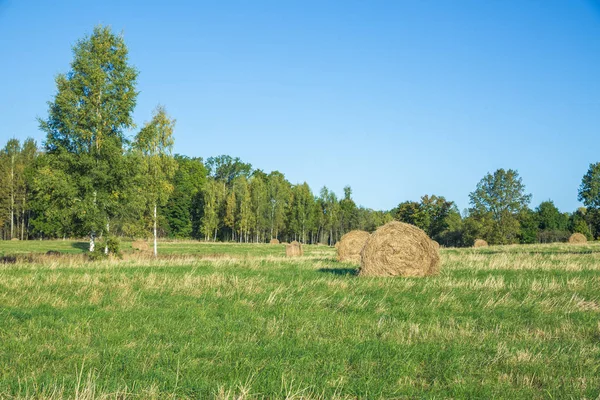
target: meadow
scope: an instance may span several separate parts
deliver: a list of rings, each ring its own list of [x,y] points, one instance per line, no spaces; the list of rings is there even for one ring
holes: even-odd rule
[[[229,399],[279,398],[302,399],[407,398],[600,398],[600,244],[574,245],[498,246],[479,249],[441,249],[442,268],[439,276],[428,278],[366,278],[355,276],[356,266],[335,261],[335,249],[324,246],[306,246],[304,258],[285,259],[284,245],[162,242],[158,260],[132,251],[129,243],[124,243],[124,258],[90,262],[83,256],[87,243],[74,241],[0,242],[0,252],[6,263],[0,263],[0,399],[202,398]],[[60,256],[44,256],[48,249],[65,253]]]

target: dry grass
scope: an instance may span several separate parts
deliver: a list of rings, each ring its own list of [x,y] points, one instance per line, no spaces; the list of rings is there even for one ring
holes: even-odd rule
[[[303,256],[303,249],[302,244],[296,241],[292,241],[291,243],[287,244],[286,245],[286,256],[289,257],[298,257]]]
[[[369,232],[358,230],[354,230],[343,235],[340,241],[336,243],[338,257],[338,261],[355,263],[356,264],[360,264],[361,260],[361,252],[363,248],[370,236]]]
[[[438,252],[425,232],[413,225],[396,221],[392,221],[380,227],[369,237],[362,250],[361,257],[361,267],[358,275],[365,276],[391,276],[422,277],[438,274],[440,261]]]
[[[568,243],[573,244],[580,244],[587,243],[587,239],[586,236],[580,233],[574,233],[569,237],[568,242]]]

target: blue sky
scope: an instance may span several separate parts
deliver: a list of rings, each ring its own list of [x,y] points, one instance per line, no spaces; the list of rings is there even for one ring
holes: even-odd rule
[[[416,200],[423,194],[445,195],[462,209],[468,206],[468,194],[485,174],[501,167],[517,169],[533,198],[532,207],[550,198],[565,212],[578,208],[577,189],[589,164],[600,160],[600,1],[561,0],[385,1],[110,1],[0,1],[0,143],[11,137],[44,139],[35,119],[44,115],[55,90],[54,76],[69,69],[72,45],[99,24],[109,25],[117,32],[123,32],[132,62],[139,70],[139,97],[134,119],[138,125],[148,120],[154,107],[160,103],[177,119],[175,152],[202,157],[223,154],[237,156],[263,170],[280,169],[292,183],[307,181],[316,193],[324,184],[341,195],[343,186],[351,184],[357,204],[386,210],[405,200]]]

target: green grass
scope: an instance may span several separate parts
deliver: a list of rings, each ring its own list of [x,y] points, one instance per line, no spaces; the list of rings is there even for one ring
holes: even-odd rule
[[[198,255],[207,256],[219,254],[254,257],[278,256],[285,255],[285,244],[272,245],[268,244],[250,244],[201,242],[197,241],[160,241],[158,246],[160,255]],[[0,254],[9,255],[38,254],[44,254],[49,251],[55,251],[65,254],[82,254],[87,252],[89,248],[89,242],[78,240],[39,240],[22,242],[18,241],[0,241]],[[121,248],[124,253],[136,253],[132,248],[132,242],[127,240],[121,240]],[[306,255],[310,255],[314,252],[322,252],[328,246],[305,246]],[[148,243],[152,248],[152,242]]]
[[[354,266],[335,262],[333,248],[307,246],[305,258],[289,260],[282,256],[284,246],[162,242],[161,250],[174,256],[152,261],[129,255],[124,260],[87,263],[78,257],[49,258],[45,263],[0,264],[0,398],[406,398],[599,398],[600,386],[600,244],[492,247],[485,249],[442,250],[442,274],[428,279],[359,278],[353,274]],[[5,254],[55,251],[80,253],[77,242],[0,242]]]

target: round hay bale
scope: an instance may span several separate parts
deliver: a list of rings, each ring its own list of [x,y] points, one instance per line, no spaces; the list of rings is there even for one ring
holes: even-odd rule
[[[587,243],[587,239],[586,236],[580,233],[574,233],[569,237],[568,242],[568,243],[573,244],[578,244]]]
[[[336,243],[338,259],[338,261],[355,263],[360,264],[361,260],[361,252],[370,235],[368,232],[360,230],[354,230],[343,235],[340,241]]]
[[[18,241],[21,239],[14,237],[16,238],[11,238],[11,241]]]
[[[340,247],[339,246],[340,242],[338,242],[340,241],[336,242],[334,246],[336,249]]]
[[[276,238],[272,238],[274,239],[271,239],[269,243],[272,244],[280,244],[280,241]]]
[[[485,240],[481,239],[476,239],[473,246],[474,247],[478,248],[479,247],[488,247],[488,243]]]
[[[392,221],[378,228],[368,239],[361,252],[361,267],[359,271],[359,276],[393,276],[418,277],[434,275],[439,272],[440,259],[438,251],[434,247],[431,240],[424,231],[412,225],[396,221]]]
[[[303,251],[302,246],[299,242],[295,241],[290,242],[292,243],[286,245],[286,256],[289,257],[294,257],[301,256],[303,255]]]
[[[137,240],[133,242],[132,243],[132,247],[134,250],[143,251],[148,251],[150,250],[149,246],[147,242],[143,240]]]
[[[437,250],[441,249],[440,248],[440,245],[437,241],[433,240],[431,240],[433,247]]]

